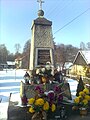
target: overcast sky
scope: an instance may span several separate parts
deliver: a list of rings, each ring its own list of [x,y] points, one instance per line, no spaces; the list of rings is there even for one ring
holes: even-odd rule
[[[70,44],[77,47],[80,47],[80,43],[83,42],[86,44],[88,42],[90,42],[90,0],[44,0],[44,3],[42,4],[42,8],[44,11],[44,17],[51,21],[52,21],[52,30],[54,41],[57,43],[55,44],[60,44],[62,43],[66,45]],[[15,47],[14,49],[15,44],[19,43],[21,46],[21,52],[25,44],[28,39],[31,39],[31,28],[32,20],[36,19],[38,17],[37,12],[39,8],[39,4],[38,4],[37,0],[0,0],[0,44],[5,44],[10,53],[15,52]]]

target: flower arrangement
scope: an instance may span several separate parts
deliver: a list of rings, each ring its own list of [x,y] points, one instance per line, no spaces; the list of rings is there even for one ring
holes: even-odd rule
[[[51,64],[46,64],[45,66],[41,66],[40,68],[36,70],[36,74],[38,74],[42,76],[49,76],[47,77],[51,76],[52,72],[51,74],[52,70],[52,69],[50,65]]]
[[[54,112],[56,108],[56,107],[53,100],[54,100],[53,96],[54,98],[54,94],[53,93],[49,93],[48,96],[45,95],[43,90],[42,90],[40,86],[36,86],[35,90],[36,96],[35,94],[35,98],[30,98],[28,101],[29,106],[30,104],[29,112],[32,113],[43,111],[47,111],[51,109],[52,112]]]
[[[48,101],[47,101],[42,98],[40,98],[36,99],[32,98],[28,100],[30,101],[28,102],[31,106],[29,110],[30,113],[39,112],[43,111],[41,110],[47,111],[49,109],[49,105]]]
[[[34,113],[43,111],[46,112],[50,110],[52,112],[54,112],[56,109],[57,104],[61,102],[63,99],[63,98],[62,94],[59,93],[62,93],[60,87],[59,86],[55,86],[54,89],[54,91],[50,91],[46,94],[45,94],[43,89],[39,86],[36,86],[35,89],[35,93],[36,93],[34,98],[30,98],[28,101],[28,103],[30,106],[29,111],[30,113]]]
[[[52,69],[50,63],[49,63],[44,66],[39,67],[41,68],[36,69],[36,75],[41,76],[41,83],[49,83],[50,76],[51,78],[52,76]]]
[[[79,92],[79,96],[74,99],[74,102],[75,106],[74,104],[73,109],[76,107],[79,109],[84,108],[88,108],[88,104],[90,100],[90,94],[89,89],[85,88],[83,91]]]

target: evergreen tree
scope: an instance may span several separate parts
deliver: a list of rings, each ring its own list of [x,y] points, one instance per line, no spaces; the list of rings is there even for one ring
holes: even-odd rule
[[[76,95],[77,96],[79,96],[79,92],[82,91],[83,91],[84,87],[84,85],[81,75],[79,81],[77,88]]]

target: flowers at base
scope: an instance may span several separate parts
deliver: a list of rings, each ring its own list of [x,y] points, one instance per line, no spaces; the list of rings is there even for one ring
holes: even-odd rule
[[[32,106],[31,108],[30,106],[29,111],[30,113],[34,113],[35,111]]]
[[[52,104],[51,106],[51,110],[53,113],[56,109],[56,108],[55,104]]]
[[[40,98],[39,98],[35,100],[35,105],[40,106],[44,105],[44,99]]]
[[[90,100],[90,94],[89,89],[85,88],[83,91],[79,92],[79,96],[74,99],[74,104],[75,104],[73,108],[75,108],[76,105],[78,108],[88,108],[88,104]]]
[[[29,106],[30,104],[29,112],[34,113],[35,112],[46,111],[51,110],[53,113],[56,109],[56,105],[53,103],[49,101],[49,103],[46,99],[42,98],[34,99],[35,98],[30,98],[28,102]]]
[[[63,97],[62,93],[63,93],[61,89],[61,87],[62,83],[60,86],[55,86],[54,88],[55,98],[55,102],[56,100],[57,104],[61,104],[62,100],[63,102]]]
[[[45,110],[45,111],[49,109],[49,103],[46,101],[43,106],[43,110]]]
[[[43,89],[39,86],[36,86],[35,89],[34,89],[37,95],[42,96],[44,93]]]
[[[42,98],[34,99],[35,98],[30,98],[28,102],[28,104],[30,104],[31,105],[29,109],[30,114],[31,113],[43,111],[48,111],[49,109],[49,105],[48,101],[47,101]]]
[[[31,104],[31,106],[34,102],[35,100],[36,99],[32,98],[28,100],[28,104]]]
[[[49,79],[52,75],[52,68],[50,64],[51,63],[46,63],[46,65],[44,66],[42,66],[36,70],[36,75],[40,76],[41,78],[41,83],[49,83]]]
[[[54,101],[54,93],[55,92],[51,91],[49,92],[48,93],[48,99],[50,102]]]
[[[89,89],[86,88],[82,91],[86,94],[89,94]]]
[[[28,102],[28,103],[30,106],[29,111],[30,113],[34,113],[44,111],[44,112],[47,111],[45,112],[49,111],[54,112],[55,111],[58,104],[59,103],[63,100],[62,92],[61,91],[60,86],[55,86],[54,90],[50,91],[46,93],[45,91],[44,93],[44,89],[40,86],[37,86],[34,88],[35,92],[35,96],[34,97],[29,99]]]
[[[48,101],[52,112],[55,111],[57,106],[61,104],[63,100],[63,96],[62,93],[63,93],[60,87],[61,86],[55,86],[53,91],[49,91],[47,97],[48,97]]]
[[[49,107],[50,105],[50,109],[53,113],[56,109],[55,100],[55,95],[53,91],[50,91],[47,96],[48,97]]]
[[[79,104],[80,100],[80,98],[78,97],[74,99],[74,102],[77,104]]]

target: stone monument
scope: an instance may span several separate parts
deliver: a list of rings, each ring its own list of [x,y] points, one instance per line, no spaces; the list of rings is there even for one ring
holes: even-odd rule
[[[54,50],[53,40],[52,29],[52,22],[48,20],[45,18],[44,17],[44,11],[42,9],[42,5],[43,1],[42,0],[38,0],[40,8],[39,6],[38,14],[38,18],[34,20],[33,20],[31,28],[32,34],[31,42],[30,57],[30,70],[32,70],[36,68],[37,67],[43,66],[46,65],[47,61],[48,62],[52,63],[50,64],[54,66],[54,52],[53,54]]]

